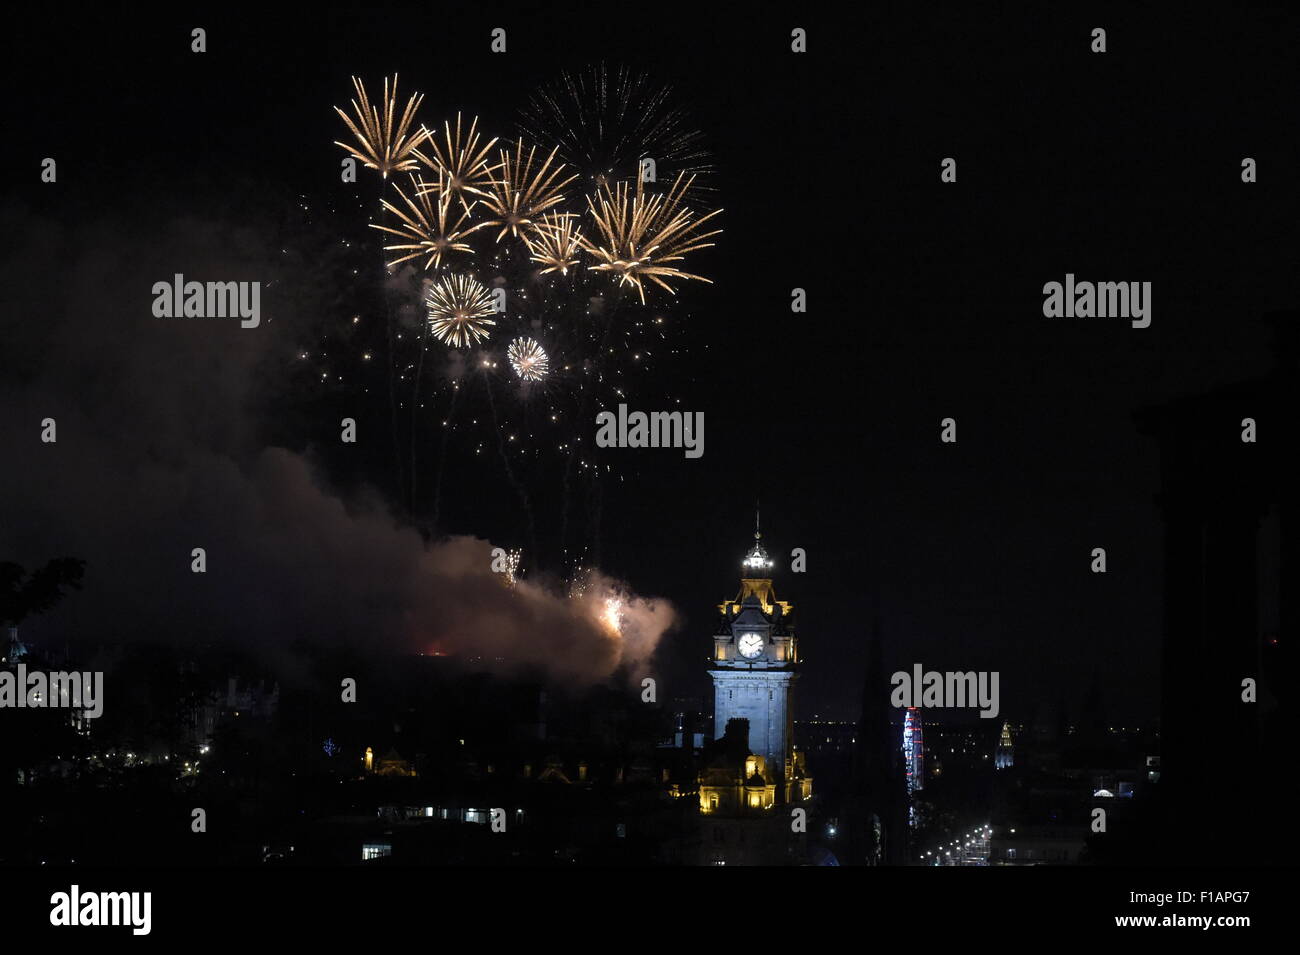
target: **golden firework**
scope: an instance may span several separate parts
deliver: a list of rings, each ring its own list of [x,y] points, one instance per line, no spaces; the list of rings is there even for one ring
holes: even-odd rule
[[[451,193],[441,188],[441,183],[428,183],[416,173],[410,176],[413,197],[408,197],[398,185],[394,187],[406,209],[382,199],[382,206],[400,219],[398,228],[372,223],[371,227],[397,236],[406,241],[383,246],[385,250],[408,253],[388,263],[390,268],[402,262],[426,255],[425,270],[441,266],[444,255],[453,251],[473,251],[464,239],[486,224],[468,224],[471,207],[460,210],[458,217],[451,214]]]
[[[566,276],[568,268],[577,264],[581,243],[581,233],[576,227],[577,216],[570,213],[546,213],[522,234],[532,260],[543,266],[539,274],[557,271]]]
[[[477,116],[472,121],[467,134],[463,130],[461,114],[458,113],[454,134],[449,121],[445,121],[442,141],[427,129],[423,131],[432,156],[416,151],[416,155],[427,165],[439,171],[443,177],[439,193],[455,195],[461,202],[464,209],[469,210],[467,195],[486,197],[499,164],[489,164],[492,148],[497,141],[496,137],[479,147],[481,135],[477,130]]]
[[[358,142],[359,147],[335,141],[368,168],[377,169],[386,180],[390,172],[410,171],[418,168],[418,154],[416,150],[427,134],[423,129],[412,135],[409,130],[424,94],[412,94],[398,122],[394,125],[394,117],[397,100],[397,74],[393,74],[391,96],[388,78],[384,80],[382,105],[384,113],[371,104],[363,82],[356,77],[351,77],[358,98],[351,100],[356,122],[340,108],[334,107]]]
[[[522,141],[518,141],[513,156],[507,149],[500,152],[500,173],[493,182],[484,203],[496,218],[487,225],[501,226],[497,242],[508,233],[518,237],[520,230],[532,225],[543,212],[564,201],[563,189],[577,178],[576,174],[561,179],[565,166],[561,163],[551,168],[557,149],[552,150],[540,167],[534,173],[535,147],[530,147],[525,156]]]
[[[489,334],[488,329],[496,323],[489,316],[495,315],[495,306],[492,294],[486,287],[471,277],[464,275],[451,275],[431,284],[424,295],[424,303],[428,310],[428,320],[432,334],[441,341],[454,347],[461,348],[487,338]]]
[[[523,381],[540,381],[546,376],[549,366],[548,356],[539,344],[531,338],[521,337],[514,340],[507,349],[507,357],[513,369]]]
[[[669,264],[683,260],[687,253],[715,244],[707,240],[723,231],[700,232],[701,227],[722,210],[715,210],[699,218],[681,203],[694,178],[679,175],[667,193],[646,194],[639,178],[633,192],[625,181],[613,187],[603,186],[595,200],[588,196],[588,208],[596,224],[598,235],[595,240],[580,239],[582,248],[601,261],[589,268],[614,273],[622,284],[635,287],[643,304],[645,300],[644,281],[648,280],[676,295],[668,279],[711,281],[699,275],[687,272]]]

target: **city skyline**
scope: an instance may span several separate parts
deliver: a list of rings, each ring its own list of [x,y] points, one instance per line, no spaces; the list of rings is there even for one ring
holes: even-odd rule
[[[1293,735],[1297,570],[1292,424],[1300,407],[1300,297],[1295,292],[1300,148],[1292,107],[1300,19],[1281,11],[855,10],[435,8],[383,5],[271,11],[19,11],[1,43],[11,95],[0,282],[0,798],[12,827],[0,850],[16,920],[62,935],[65,928],[249,931],[246,912],[310,936],[347,919],[370,943],[397,920],[487,928],[506,922],[604,938],[587,911],[613,914],[619,938],[677,899],[592,870],[668,870],[750,925],[742,867],[794,902],[778,921],[827,933],[838,905],[768,869],[833,868],[888,918],[1014,933],[1121,927],[1147,916],[1226,926],[1279,900],[1270,874],[1290,859],[1284,814],[1297,794],[1280,754]]]

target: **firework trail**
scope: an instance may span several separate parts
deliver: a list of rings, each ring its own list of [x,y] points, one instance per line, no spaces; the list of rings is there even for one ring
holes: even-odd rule
[[[490,379],[485,372],[484,378],[489,405],[491,409],[496,432],[498,449],[506,475],[519,496],[528,522],[531,546],[533,555],[540,555],[534,518],[529,496],[526,489],[516,476],[507,455],[503,435],[492,390]]]
[[[567,551],[569,517],[572,481],[575,463],[581,442],[575,439],[570,445],[563,475],[563,497],[561,528],[561,547]],[[607,315],[599,347],[596,350],[597,359],[603,359],[609,352],[609,343],[615,323],[614,319],[622,309],[624,298],[624,288],[621,284],[616,286],[614,302]],[[592,396],[595,389],[594,385],[586,384],[582,389],[576,420],[583,421],[591,420]],[[591,506],[591,494],[586,500]]]
[[[419,393],[423,367],[427,346],[427,323],[422,323],[420,342],[420,352],[412,392],[410,443],[409,512],[414,518],[417,502],[418,456],[417,427],[420,417]]]
[[[432,517],[432,527],[434,532],[438,533],[439,525],[441,494],[448,442],[450,434],[450,424],[454,417],[457,401],[461,390],[458,381],[453,386],[447,417],[444,421],[435,488]]]
[[[353,75],[352,81],[356,95],[351,104],[356,121],[339,107],[333,107],[356,141],[356,145],[334,141],[366,167],[377,170],[381,175],[379,195],[382,209],[386,212],[384,188],[391,173],[418,169],[418,147],[426,136],[424,129],[411,135],[410,129],[423,98],[423,94],[415,93],[409,98],[399,118],[395,120],[398,97],[398,76],[395,72],[390,83],[385,77],[380,106],[372,105],[363,81]],[[405,480],[398,432],[396,386],[396,357],[393,341],[393,316],[388,297],[384,295],[387,330],[387,352],[391,433],[394,458],[394,471],[399,499],[406,500]]]

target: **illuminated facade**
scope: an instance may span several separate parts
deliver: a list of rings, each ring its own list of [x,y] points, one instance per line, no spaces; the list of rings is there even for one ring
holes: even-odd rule
[[[1004,722],[1000,738],[995,755],[995,770],[1010,768],[1014,765],[1014,753],[1013,742],[1009,722]]]
[[[907,787],[909,795],[924,788],[924,752],[922,722],[918,709],[914,707],[908,707],[906,714],[903,732],[903,741],[902,745],[906,768]]]
[[[700,808],[703,813],[740,814],[760,812],[811,797],[811,778],[807,775],[804,754],[794,750],[791,693],[797,675],[798,651],[790,603],[776,600],[772,585],[772,563],[762,545],[760,533],[756,529],[754,545],[742,562],[741,588],[736,598],[719,605],[720,623],[713,639],[710,674],[714,688],[714,731],[718,741],[713,762],[707,764],[700,777]]]
[[[707,815],[733,817],[765,816],[776,804],[777,787],[765,758],[749,752],[747,722],[741,718],[728,723],[723,736],[710,748],[700,772],[700,810]]]

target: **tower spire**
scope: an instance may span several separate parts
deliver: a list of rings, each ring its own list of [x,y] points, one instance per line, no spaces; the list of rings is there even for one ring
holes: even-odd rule
[[[753,545],[741,563],[747,577],[760,578],[769,578],[773,564],[761,543],[761,534],[759,522],[759,513],[756,505],[756,519]]]

